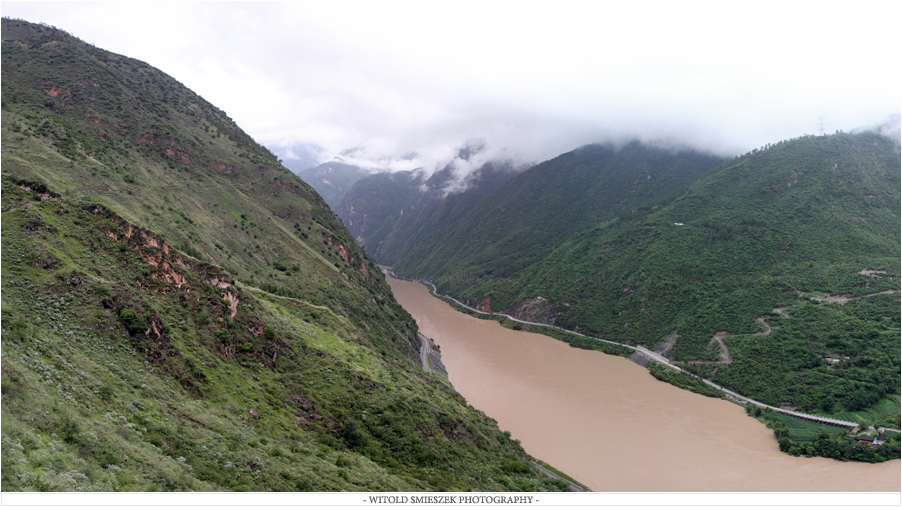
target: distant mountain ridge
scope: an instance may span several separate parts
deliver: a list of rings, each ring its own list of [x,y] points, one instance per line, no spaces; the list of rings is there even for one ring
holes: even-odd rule
[[[426,241],[397,260],[397,272],[406,275],[440,272],[444,276],[505,276],[536,261],[572,234],[590,225],[665,199],[671,193],[723,162],[723,158],[689,149],[676,150],[633,142],[620,146],[609,144],[588,145],[530,168],[487,195],[465,216],[440,230],[430,231],[435,239],[442,238],[440,247]]]
[[[334,161],[325,163],[296,172],[298,176],[312,186],[324,199],[333,211],[337,209],[345,195],[357,181],[371,173],[357,166]]]
[[[319,161],[323,150],[318,145],[306,143],[297,143],[288,146],[280,145],[270,145],[269,149],[275,154],[282,159],[282,164],[296,174],[298,174],[302,171],[320,165]]]

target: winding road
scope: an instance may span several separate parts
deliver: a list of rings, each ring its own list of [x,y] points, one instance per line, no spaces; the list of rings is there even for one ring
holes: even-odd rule
[[[431,354],[431,347],[428,339],[421,334],[418,334],[418,338],[419,338],[421,342],[420,357],[421,364],[424,371],[428,373],[432,372],[433,370],[430,364],[429,357],[430,352]]]

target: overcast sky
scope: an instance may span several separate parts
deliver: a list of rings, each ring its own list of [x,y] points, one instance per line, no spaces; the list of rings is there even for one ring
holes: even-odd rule
[[[53,25],[99,47],[142,60],[166,72],[226,112],[252,137],[285,156],[277,147],[309,143],[323,147],[323,161],[353,147],[357,156],[394,169],[442,163],[466,142],[484,141],[487,156],[503,156],[525,161],[542,161],[587,143],[636,137],[647,140],[670,139],[732,156],[780,139],[818,133],[821,120],[827,133],[878,123],[902,108],[898,27],[901,2],[532,2],[391,2],[378,0],[365,2],[1,2],[0,14]]]

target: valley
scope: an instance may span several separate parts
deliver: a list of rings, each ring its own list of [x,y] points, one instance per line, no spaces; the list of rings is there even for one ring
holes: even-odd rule
[[[659,193],[642,207],[620,210],[608,218],[571,231],[531,218],[542,213],[568,224],[563,212],[537,198],[521,198],[522,180],[533,180],[532,189],[563,185],[534,166],[496,188],[470,212],[438,229],[418,233],[432,260],[421,264],[412,254],[402,257],[393,268],[400,277],[426,282],[465,312],[501,320],[506,327],[545,333],[572,345],[617,355],[660,356],[658,362],[681,368],[687,376],[649,364],[653,376],[697,392],[719,397],[718,388],[770,407],[792,406],[802,412],[855,423],[899,429],[898,408],[886,413],[874,407],[898,404],[899,360],[899,213],[899,145],[873,132],[806,137],[778,143],[726,162],[666,195]],[[521,227],[517,246],[506,249],[479,231],[492,230],[497,237]],[[501,219],[511,198],[535,207],[531,213]],[[805,442],[786,437],[778,422],[771,421],[785,451],[807,448]],[[634,144],[629,149],[586,152],[632,158],[644,149]],[[568,188],[574,203],[582,192],[604,203],[583,181]],[[636,180],[628,182],[615,196],[629,195]],[[366,201],[350,197],[359,213],[366,210]],[[607,162],[594,162],[597,174],[605,174]],[[664,160],[682,155],[673,151],[657,154]],[[880,455],[897,456],[894,443]],[[873,459],[850,448],[844,450],[866,460]],[[796,435],[816,435],[819,429],[810,428]],[[567,174],[562,161],[553,175]],[[793,164],[806,167],[804,176]]]
[[[521,320],[503,313],[488,313],[468,306],[449,296],[438,294],[434,285],[429,282],[420,282],[431,287],[431,294],[436,298],[448,300],[452,303],[453,307],[478,317],[499,318],[502,325],[511,322],[528,325],[531,329],[541,328],[549,329],[601,343],[634,351],[628,358],[642,367],[654,362],[681,373],[690,373],[689,377],[699,378],[676,365],[683,364],[718,364],[727,365],[733,362],[729,350],[722,340],[730,333],[722,332],[716,333],[709,344],[717,343],[722,349],[721,361],[708,361],[698,360],[682,362],[672,361],[665,357],[666,350],[658,350],[652,351],[640,345],[636,347],[575,332],[566,330],[550,325]],[[744,406],[755,406],[802,419],[843,427],[855,432],[863,429],[856,419],[844,420],[807,414],[765,404],[724,388],[706,379],[701,379],[703,383],[718,392],[714,397],[723,397]],[[748,336],[766,336],[772,331],[763,316],[756,319],[766,329]],[[383,267],[387,275],[394,279],[398,279],[389,268]],[[886,431],[892,433],[900,433],[899,428],[887,428]],[[785,308],[775,309],[775,313],[783,314]],[[667,380],[667,375],[655,375],[662,380]],[[514,325],[513,330],[523,330],[522,326]],[[878,294],[872,294],[861,297],[870,297]],[[613,354],[612,349],[608,348],[607,352]],[[679,337],[675,333],[672,339]],[[406,282],[417,282],[411,279]],[[708,390],[709,397],[712,391]]]
[[[797,458],[781,452],[773,432],[747,415],[741,406],[721,399],[700,396],[659,381],[625,358],[570,347],[550,337],[506,328],[493,321],[478,319],[460,312],[445,301],[431,296],[426,285],[388,278],[397,298],[420,324],[420,330],[438,344],[454,387],[476,407],[486,410],[536,458],[548,462],[595,491],[899,491],[900,459],[877,464],[845,462],[824,458]]]
[[[48,492],[571,491],[571,484],[547,474],[543,462],[596,491],[899,491],[899,431],[881,432],[881,443],[847,435],[850,427],[900,429],[900,309],[900,142],[873,131],[798,136],[732,158],[674,142],[627,139],[589,144],[537,163],[497,156],[481,141],[466,141],[435,167],[389,172],[345,162],[352,154],[294,173],[223,111],[163,71],[145,62],[96,47],[56,27],[3,17],[0,206],[2,221],[2,491]]]

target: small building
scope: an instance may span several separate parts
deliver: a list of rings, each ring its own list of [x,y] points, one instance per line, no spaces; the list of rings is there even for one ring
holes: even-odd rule
[[[782,402],[781,405],[781,409],[795,411],[797,408],[793,403],[789,402]]]
[[[862,444],[871,445],[875,445],[876,441],[877,441],[877,437],[864,434],[866,435],[860,435],[857,437],[858,443]]]
[[[877,446],[882,445],[885,441],[886,437],[884,432],[878,431],[877,435],[867,434],[859,435],[857,439],[859,443],[868,445],[873,446]]]

